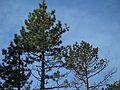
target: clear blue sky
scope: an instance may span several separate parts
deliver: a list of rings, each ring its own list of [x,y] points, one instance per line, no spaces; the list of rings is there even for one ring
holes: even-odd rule
[[[79,41],[84,40],[90,43],[94,46],[96,47],[98,46],[100,51],[98,55],[102,58],[109,58],[110,60],[110,64],[108,68],[111,68],[116,67],[118,71],[117,72],[111,80],[112,81],[120,79],[120,31],[120,0],[46,0],[46,2],[48,6],[48,10],[56,9],[56,17],[62,21],[62,23],[67,23],[70,27],[70,31],[68,32],[62,37],[64,44],[72,44],[76,41],[81,42]],[[15,33],[19,33],[19,31],[22,25],[24,25],[24,19],[28,17],[28,12],[33,10],[34,8],[38,7],[38,4],[42,1],[40,0],[0,0],[0,50],[7,47],[12,39],[13,39]],[[2,56],[0,53],[0,58],[1,60]]]

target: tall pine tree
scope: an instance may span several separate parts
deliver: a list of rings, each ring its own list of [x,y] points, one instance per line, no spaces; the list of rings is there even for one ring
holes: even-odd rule
[[[65,76],[66,73],[60,72],[60,68],[63,68],[63,65],[60,64],[60,58],[59,60],[55,60],[58,53],[62,53],[61,52],[63,48],[61,45],[62,43],[61,38],[62,34],[68,31],[69,27],[67,27],[66,23],[64,28],[63,28],[60,20],[56,21],[55,10],[51,11],[52,12],[47,12],[47,6],[44,0],[42,0],[42,2],[39,6],[39,8],[35,9],[31,14],[30,12],[27,20],[25,20],[25,27],[22,27],[21,31],[20,29],[21,35],[21,41],[23,44],[23,49],[27,56],[28,60],[29,61],[33,61],[34,67],[37,72],[35,73],[32,72],[32,74],[40,83],[40,90],[50,89],[66,87],[64,84],[65,82],[66,84],[67,80],[63,81],[63,83],[60,81],[59,83],[59,80],[60,78]],[[52,81],[53,84],[52,85],[50,84]],[[54,81],[56,84],[53,83]],[[36,65],[34,64],[37,63]],[[37,74],[38,72],[38,76]]]

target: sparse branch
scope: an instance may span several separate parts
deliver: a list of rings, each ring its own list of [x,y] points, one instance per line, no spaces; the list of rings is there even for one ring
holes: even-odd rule
[[[65,60],[67,66],[71,68],[68,69],[71,69],[75,74],[75,78],[76,78],[84,83],[86,90],[89,90],[91,84],[89,84],[89,79],[92,77],[94,77],[99,74],[108,66],[108,62],[109,62],[106,58],[105,60],[103,59],[99,59],[98,54],[98,48],[93,48],[93,46],[88,43],[84,41],[82,41],[79,45],[76,41],[75,45],[74,43],[73,46],[68,46],[68,47],[65,54],[66,55]],[[103,85],[101,84],[106,81],[110,76],[112,76],[113,73],[109,73],[111,74],[107,74],[107,76],[102,80],[98,83],[97,83],[96,87],[97,86]]]
[[[88,67],[90,68],[97,64],[98,60],[96,57],[93,61],[88,63],[89,64]]]
[[[98,69],[98,71],[94,71],[95,73],[87,77],[90,78],[98,74],[107,67],[104,67],[106,66],[103,67]]]
[[[40,81],[40,78],[36,76],[31,72],[32,75],[39,81]]]
[[[105,76],[103,80],[99,81],[100,82],[96,84],[98,85],[95,85],[88,88],[94,89],[101,86],[106,85],[106,81],[117,71],[115,70],[116,71],[111,71],[106,75]]]

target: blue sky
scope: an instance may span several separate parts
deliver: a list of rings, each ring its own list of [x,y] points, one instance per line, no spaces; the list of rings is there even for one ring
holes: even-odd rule
[[[76,41],[81,42],[79,41],[84,40],[90,43],[94,46],[96,47],[98,46],[100,51],[99,52],[99,56],[102,58],[109,58],[110,60],[109,69],[112,68],[116,67],[117,68],[117,72],[111,80],[111,81],[118,80],[120,79],[119,75],[120,75],[120,27],[120,0],[46,0],[46,2],[48,6],[48,10],[50,10],[55,9],[57,18],[63,22],[61,23],[67,23],[70,27],[70,31],[64,34],[65,35],[61,38],[63,39],[63,44],[72,44]],[[0,0],[0,50],[7,47],[12,39],[13,39],[15,33],[19,34],[19,31],[22,25],[24,25],[24,19],[27,18],[29,11],[31,11],[35,8],[37,8],[41,0]],[[0,58],[1,60],[2,56],[0,53]]]

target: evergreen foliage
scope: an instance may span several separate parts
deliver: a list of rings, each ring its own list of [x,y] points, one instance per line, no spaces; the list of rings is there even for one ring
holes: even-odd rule
[[[18,90],[23,87],[29,78],[31,74],[31,69],[30,71],[27,67],[26,61],[25,63],[26,60],[23,58],[22,54],[23,54],[22,50],[21,45],[19,42],[19,40],[16,34],[15,37],[14,41],[11,42],[9,47],[7,49],[3,49],[2,52],[3,56],[4,54],[4,59],[2,60],[2,64],[0,64],[0,77],[3,81],[2,86],[5,90],[5,88],[8,89],[12,89],[10,90],[17,88],[18,88]]]
[[[107,67],[109,60],[105,59],[99,59],[98,54],[98,48],[93,48],[93,46],[88,43],[84,41],[82,41],[79,45],[77,42],[71,46],[69,45],[67,46],[65,51],[64,52],[65,60],[66,68],[74,71],[75,75],[75,80],[71,83],[74,83],[74,86],[79,89],[80,87],[78,83],[80,83],[78,82],[84,83],[86,90],[92,90],[97,88],[104,84],[108,79],[114,72],[114,71],[109,72],[100,82],[93,84],[95,85],[90,85],[90,81],[89,79],[93,77],[94,77],[100,73]]]
[[[21,36],[20,34],[22,45],[23,43],[23,50],[27,56],[28,60],[28,63],[30,60],[34,66],[34,70],[31,71],[35,71],[36,69],[36,73],[32,73],[33,76],[39,81],[40,81],[40,89],[42,90],[47,89],[51,89],[64,87],[64,81],[60,85],[59,81],[60,77],[64,77],[66,73],[64,73],[64,74],[60,72],[60,68],[64,67],[59,64],[60,60],[55,60],[56,57],[58,53],[60,53],[63,48],[64,47],[60,45],[62,44],[61,38],[62,34],[68,31],[69,27],[65,24],[64,28],[60,20],[57,21],[56,18],[55,14],[55,10],[51,11],[52,12],[47,12],[47,6],[44,0],[42,0],[42,2],[37,9],[35,9],[32,13],[30,12],[28,17],[29,18],[25,20],[25,27],[22,27],[21,31],[20,29]],[[52,85],[51,87],[48,82],[52,80],[54,82],[58,83],[53,85],[56,85],[54,86]],[[38,73],[38,75],[34,75],[37,73]],[[34,64],[38,63],[37,64],[37,65]]]
[[[42,0],[42,3],[38,5],[40,6],[32,11],[34,12],[30,12],[28,17],[29,18],[25,20],[25,26],[22,26],[21,30],[20,31],[20,35],[15,35],[14,39],[10,44],[8,48],[2,50],[2,54],[4,55],[4,59],[3,59],[1,64],[0,65],[0,80],[2,80],[0,86],[4,89],[12,90],[16,88],[19,90],[27,83],[27,84],[31,84],[32,82],[33,81],[29,82],[28,81],[31,75],[32,76],[38,80],[39,84],[39,88],[36,89],[40,90],[57,89],[62,88],[75,87],[75,89],[80,90],[81,88],[81,84],[85,84],[82,86],[85,86],[86,90],[95,90],[99,88],[100,86],[104,85],[109,78],[114,72],[115,71],[112,71],[105,75],[105,76],[101,81],[97,82],[94,84],[90,84],[90,79],[101,73],[108,65],[109,61],[108,59],[99,59],[98,54],[98,48],[93,48],[93,46],[88,43],[84,41],[83,41],[79,44],[76,42],[75,44],[66,46],[66,47],[62,46],[62,42],[61,38],[63,34],[67,31],[69,31],[69,27],[65,24],[66,25],[62,25],[61,21],[56,19],[55,13],[55,9],[49,12],[47,10],[47,6],[44,0]],[[66,77],[69,73],[69,71],[73,71],[75,76],[75,79],[70,83]],[[108,86],[106,90],[110,90],[111,87],[119,88],[119,84],[117,81],[116,83],[109,85]],[[26,87],[27,90],[31,88],[27,87]]]

